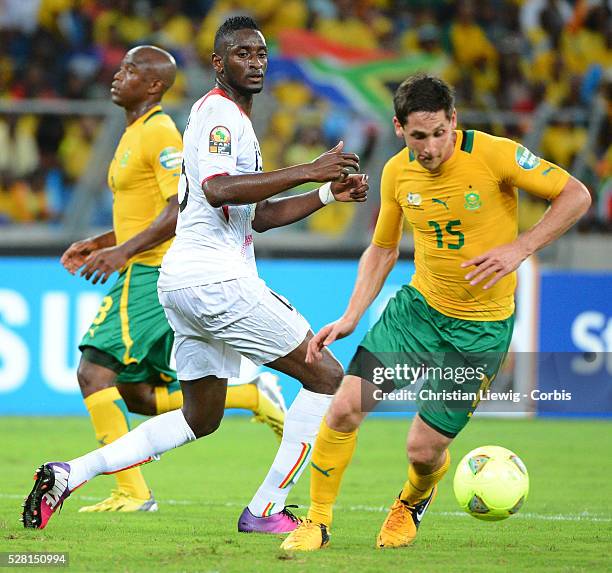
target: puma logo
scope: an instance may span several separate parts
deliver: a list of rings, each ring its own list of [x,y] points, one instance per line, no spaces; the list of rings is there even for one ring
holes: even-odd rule
[[[327,469],[324,469],[318,466],[313,462],[311,460],[311,463],[312,467],[327,477],[331,477],[329,473],[335,469],[335,467],[331,467]]]
[[[432,202],[435,203],[443,205],[447,210],[449,209],[447,203],[448,197],[446,201],[445,201],[436,198],[432,198]]]

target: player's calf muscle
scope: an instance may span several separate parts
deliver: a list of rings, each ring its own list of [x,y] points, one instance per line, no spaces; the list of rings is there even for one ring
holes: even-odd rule
[[[422,471],[434,471],[443,464],[445,457],[445,451],[452,441],[452,439],[444,436],[428,426],[416,415],[409,433],[407,443],[407,454],[411,463],[416,466]]]
[[[322,361],[310,365],[305,362],[307,345],[312,335],[310,331],[304,341],[295,349],[287,355],[266,365],[288,375],[299,381],[305,389],[315,393],[333,395],[341,384],[344,374],[342,366],[328,350],[324,351]]]
[[[312,381],[313,390],[318,393],[334,395],[339,388],[344,375],[343,367],[330,355],[325,359],[321,365],[323,370],[320,374],[320,376],[315,377]]]
[[[148,416],[152,416],[158,414],[157,410],[155,394],[155,385],[147,383],[130,383],[124,384],[118,383],[117,387],[130,412]]]

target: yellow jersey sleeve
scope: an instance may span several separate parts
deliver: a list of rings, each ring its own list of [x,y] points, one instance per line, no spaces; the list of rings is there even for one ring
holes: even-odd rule
[[[525,147],[518,143],[509,139],[490,136],[488,134],[478,133],[479,137],[483,137],[491,141],[483,141],[479,147],[489,156],[488,164],[497,171],[496,175],[504,182],[541,198],[550,200],[559,195],[569,179],[570,174],[560,167],[535,155]]]
[[[381,197],[381,204],[373,237],[372,243],[379,247],[388,249],[397,247],[401,238],[404,217],[402,209],[397,199],[396,192],[396,182],[397,168],[395,165],[397,156],[387,162],[382,172],[380,189]]]
[[[144,126],[143,135],[141,142],[145,159],[151,167],[156,179],[162,197],[166,200],[178,193],[177,187],[181,170],[183,145],[181,136],[170,117],[164,115],[157,121],[152,121]]]

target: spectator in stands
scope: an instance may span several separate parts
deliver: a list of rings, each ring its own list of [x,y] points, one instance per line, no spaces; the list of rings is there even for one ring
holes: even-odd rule
[[[4,173],[10,178],[16,178],[27,177],[37,168],[39,161],[38,147],[35,136],[37,121],[35,117],[30,115],[4,114],[0,116],[0,172]]]
[[[195,30],[192,20],[183,13],[183,2],[180,0],[171,0],[166,2],[154,9],[153,16],[151,43],[157,45],[163,46],[167,49],[171,50],[181,60],[188,56],[192,48]]]
[[[498,54],[494,47],[490,42],[482,28],[477,23],[474,16],[474,7],[471,0],[463,0],[458,4],[457,19],[450,25],[450,38],[453,52],[455,59],[460,66],[469,73],[475,64],[483,59],[492,62],[498,61]]]
[[[89,163],[95,139],[97,133],[98,123],[96,119],[90,116],[83,116],[69,120],[65,124],[65,128],[64,135],[58,147],[58,153],[61,167],[66,176],[66,184],[74,185],[84,173]]]
[[[572,107],[593,109],[592,103],[612,66],[612,19],[608,2],[589,0],[464,0],[452,3],[447,0],[258,0],[138,0],[0,0],[0,98],[20,99],[65,97],[73,100],[105,97],[113,74],[129,44],[155,42],[171,50],[177,57],[180,69],[175,86],[165,101],[177,103],[198,91],[202,64],[208,66],[215,29],[229,15],[250,12],[256,16],[270,39],[288,28],[307,28],[344,47],[394,51],[407,59],[423,55],[441,62],[438,72],[456,86],[458,106],[533,112],[542,101],[559,108]],[[338,129],[348,112],[330,111],[301,83],[279,79],[267,86],[270,97],[263,103],[270,106],[268,132],[262,140],[267,169],[281,168],[291,146],[300,151],[295,131],[309,125],[321,125],[326,133]],[[63,180],[74,183],[88,157],[85,151],[75,163],[67,160],[81,144],[86,152],[93,143],[69,119],[63,135],[42,155],[42,165],[48,184],[61,205],[70,197],[69,187],[56,191]],[[584,126],[556,121],[543,132],[541,151],[568,167],[585,141]],[[601,189],[606,180],[604,165],[610,141],[599,142],[589,162],[593,189]],[[0,151],[25,146],[22,126],[7,137],[7,118],[0,118]],[[33,164],[38,167],[40,159],[31,118],[22,122],[29,125]],[[15,173],[11,172],[1,185],[6,200],[7,189],[15,187]],[[496,124],[489,127],[497,135],[507,135],[508,126]],[[34,166],[17,177],[27,183]],[[6,160],[0,157],[0,174]],[[522,137],[524,125],[514,137]]]
[[[350,0],[335,0],[336,8],[336,15],[334,18],[326,17],[322,17],[317,20],[315,27],[315,31],[324,38],[350,47],[374,50],[379,48],[376,33],[357,15],[356,3]]]
[[[9,208],[9,216],[13,222],[20,223],[47,222],[54,218],[57,215],[52,211],[50,198],[46,188],[46,179],[43,170],[38,170],[26,179],[15,179],[9,183],[6,192],[8,196]]]

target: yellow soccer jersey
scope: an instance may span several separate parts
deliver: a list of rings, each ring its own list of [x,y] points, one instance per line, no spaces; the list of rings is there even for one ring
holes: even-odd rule
[[[445,315],[466,320],[491,321],[507,319],[514,311],[515,272],[505,277],[488,290],[482,290],[486,280],[472,287],[464,277],[472,268],[461,268],[461,263],[482,254],[495,247],[512,242],[517,236],[517,187],[545,199],[552,199],[560,193],[568,180],[570,174],[555,165],[537,157],[519,143],[477,131],[458,131],[453,155],[435,172],[430,172],[420,165],[406,147],[389,160],[383,170],[381,185],[381,207],[373,239],[375,245],[385,248],[393,248],[399,244],[404,216],[412,226],[415,246],[415,273],[410,284],[421,292],[431,306]]]
[[[160,106],[156,106],[127,127],[118,145],[108,171],[108,184],[114,195],[113,210],[113,225],[117,244],[123,243],[149,227],[167,205],[167,201],[171,196],[176,195],[182,160],[182,141],[181,136],[171,118],[163,112]],[[128,262],[158,266],[171,243],[171,239],[151,249],[136,255]]]

